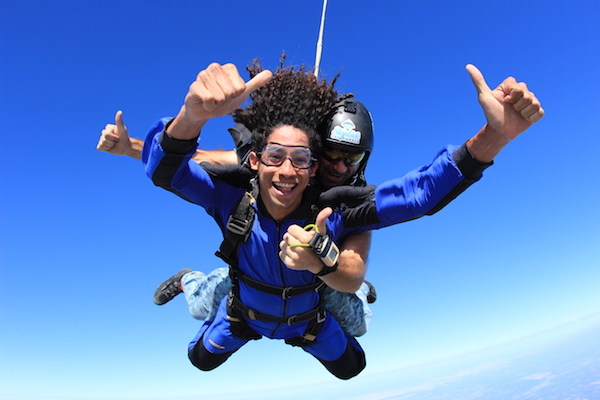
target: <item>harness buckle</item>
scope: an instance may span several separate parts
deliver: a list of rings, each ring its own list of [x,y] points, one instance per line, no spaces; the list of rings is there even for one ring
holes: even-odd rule
[[[232,214],[230,215],[227,222],[227,229],[232,233],[240,236],[244,236],[248,230],[250,224],[249,220],[234,219]]]
[[[322,282],[317,286],[315,287],[314,291],[318,293],[323,287],[324,285],[325,287],[325,283],[324,281],[320,281]]]
[[[297,315],[292,315],[294,316],[290,316],[287,321],[287,324],[290,326],[294,325],[296,323]]]
[[[251,309],[248,309],[248,317],[253,320],[257,320],[257,316],[256,315],[255,310]]]
[[[293,288],[294,287],[287,287],[283,288],[281,296],[282,296],[282,299],[286,300],[290,297],[290,293]]]
[[[326,319],[326,311],[327,310],[323,309],[318,311],[316,315],[316,321],[318,324],[323,323]]]

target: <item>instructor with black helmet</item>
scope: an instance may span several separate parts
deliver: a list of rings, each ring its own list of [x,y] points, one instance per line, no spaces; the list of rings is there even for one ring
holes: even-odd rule
[[[370,111],[361,103],[352,97],[341,101],[334,107],[319,130],[323,141],[319,167],[316,178],[318,186],[325,188],[329,188],[342,185],[365,186],[366,182],[364,174],[369,157],[373,149],[374,140],[372,119]]]

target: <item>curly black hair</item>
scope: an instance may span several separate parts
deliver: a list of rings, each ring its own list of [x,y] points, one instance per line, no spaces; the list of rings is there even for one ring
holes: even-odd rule
[[[280,59],[280,64],[274,73],[271,81],[264,86],[250,94],[251,103],[244,109],[237,109],[232,114],[235,122],[244,124],[253,134],[253,150],[259,153],[266,144],[268,137],[274,129],[283,125],[290,125],[302,130],[307,134],[311,150],[315,156],[319,155],[321,147],[321,137],[317,132],[317,128],[335,104],[339,101],[338,93],[334,88],[339,72],[328,84],[326,80],[315,77],[314,70],[309,70],[303,65],[296,68],[292,66],[284,67],[285,53]],[[251,79],[264,69],[256,58],[247,68]],[[343,95],[344,98],[352,95]]]

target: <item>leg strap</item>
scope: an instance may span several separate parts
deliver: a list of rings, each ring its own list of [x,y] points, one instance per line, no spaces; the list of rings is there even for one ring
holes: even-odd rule
[[[227,318],[230,323],[230,330],[232,334],[239,338],[246,340],[257,340],[262,338],[262,336],[249,327],[246,323],[242,317],[241,313],[233,306],[233,300],[235,297],[231,291],[227,303]]]

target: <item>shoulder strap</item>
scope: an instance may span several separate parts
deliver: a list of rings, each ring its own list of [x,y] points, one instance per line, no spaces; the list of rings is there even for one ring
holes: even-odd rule
[[[237,253],[240,243],[245,242],[248,238],[251,231],[255,215],[255,210],[253,205],[258,195],[258,185],[255,178],[251,182],[252,189],[244,194],[237,203],[229,217],[227,223],[227,231],[219,250],[215,254],[231,266],[237,268],[238,264]]]

